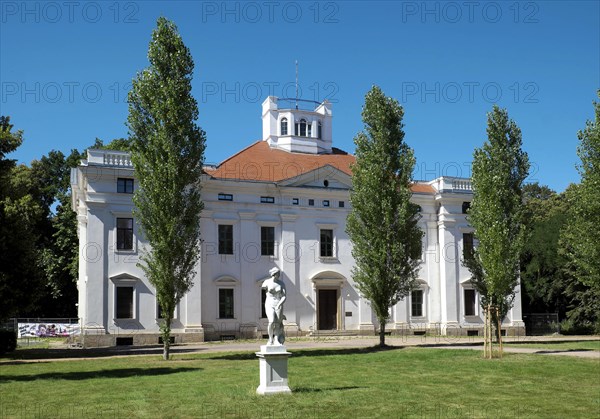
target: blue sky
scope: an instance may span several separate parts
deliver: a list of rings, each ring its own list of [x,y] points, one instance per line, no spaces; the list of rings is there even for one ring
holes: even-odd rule
[[[365,94],[374,83],[404,106],[406,140],[415,150],[417,161],[415,179],[431,179],[440,175],[469,176],[473,149],[485,142],[486,114],[495,103],[505,108],[522,129],[524,146],[533,165],[529,179],[562,191],[570,183],[579,181],[576,165],[577,132],[593,114],[592,102],[600,85],[600,2],[535,1],[531,2],[433,2],[411,1],[367,2],[320,2],[122,1],[27,2],[1,0],[0,5],[0,114],[10,115],[15,128],[24,130],[25,143],[12,157],[26,164],[55,148],[65,152],[90,146],[96,137],[106,140],[127,136],[127,91],[136,73],[147,66],[147,46],[158,15],[174,20],[195,61],[193,91],[200,108],[199,124],[207,133],[206,162],[217,163],[261,137],[261,102],[270,94],[281,97],[294,95],[295,60],[299,60],[299,82],[303,99],[320,100],[327,98],[334,103],[334,146],[353,152],[353,136],[362,129],[361,112]]]

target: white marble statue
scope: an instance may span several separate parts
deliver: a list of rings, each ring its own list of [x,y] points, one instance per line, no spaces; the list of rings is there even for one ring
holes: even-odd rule
[[[268,331],[269,339],[267,345],[283,345],[285,340],[283,321],[286,319],[283,313],[283,305],[286,299],[286,286],[280,278],[280,270],[276,267],[269,270],[270,277],[263,281],[262,288],[266,289],[266,294],[265,309],[268,320]]]

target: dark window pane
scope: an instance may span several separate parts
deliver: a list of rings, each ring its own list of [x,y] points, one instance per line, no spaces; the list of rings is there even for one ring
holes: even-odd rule
[[[120,193],[127,193],[132,194],[133,192],[133,187],[134,181],[133,179],[123,178],[118,178],[117,181],[117,192]]]
[[[314,199],[309,199],[308,201],[308,205],[310,206],[314,206]]]
[[[133,319],[133,287],[120,286],[116,288],[116,319]]]
[[[419,317],[423,316],[423,291],[421,290],[414,290],[411,294],[411,315],[415,317]]]
[[[265,196],[261,196],[261,203],[274,203],[274,197]]]
[[[274,255],[274,227],[261,227],[261,255],[266,255],[270,256]]]
[[[306,137],[306,131],[307,125],[306,120],[302,119],[300,122],[300,136]]]
[[[466,215],[471,205],[471,203],[469,202],[463,202],[462,207],[462,213]]]
[[[474,248],[473,241],[473,234],[471,233],[464,233],[463,236],[463,257],[464,259],[468,259],[472,257]]]
[[[218,194],[218,200],[231,201],[233,200],[233,195],[231,194],[225,194],[222,193]]]
[[[219,289],[219,318],[223,319],[227,319],[234,318],[234,289]]]
[[[320,257],[333,257],[333,230],[327,229],[322,229],[320,232]]]
[[[344,208],[345,206],[345,202],[343,201],[339,201],[339,206],[340,208]]]
[[[219,225],[218,228],[219,252],[219,254],[233,254],[233,225]]]
[[[476,313],[475,306],[476,302],[475,295],[475,290],[469,289],[468,290],[464,290],[465,308],[465,316],[474,316]]]
[[[133,218],[117,218],[117,250],[133,250]]]
[[[292,200],[292,204],[294,205],[298,205],[299,203],[299,198],[293,198]]]
[[[281,135],[287,135],[288,131],[288,123],[286,118],[283,118],[281,121]]]
[[[322,124],[319,120],[318,125],[318,139],[321,139],[322,137]]]
[[[265,306],[267,295],[266,289],[262,288],[261,289],[261,318],[267,318],[267,316]]]

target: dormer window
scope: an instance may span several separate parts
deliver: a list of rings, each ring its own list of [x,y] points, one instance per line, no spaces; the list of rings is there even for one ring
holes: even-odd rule
[[[281,121],[281,127],[280,125],[281,134],[282,136],[287,135],[288,135],[288,122],[287,118],[282,118]]]
[[[306,137],[307,131],[307,123],[305,119],[304,118],[300,120],[300,122],[295,124],[295,135],[297,136]]]
[[[322,139],[322,125],[321,121],[318,121],[318,127],[317,125],[318,131],[318,139]]]

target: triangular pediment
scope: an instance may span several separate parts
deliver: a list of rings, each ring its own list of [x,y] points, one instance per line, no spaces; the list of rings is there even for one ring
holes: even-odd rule
[[[324,187],[340,189],[351,189],[352,185],[352,181],[350,176],[344,172],[332,165],[325,165],[294,177],[279,182],[279,185],[283,186],[302,187]]]

